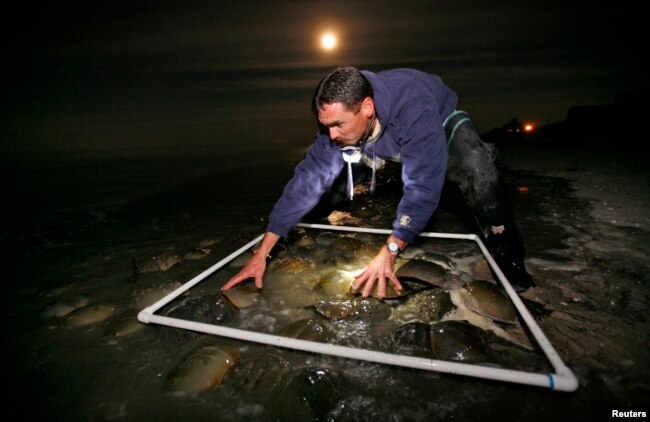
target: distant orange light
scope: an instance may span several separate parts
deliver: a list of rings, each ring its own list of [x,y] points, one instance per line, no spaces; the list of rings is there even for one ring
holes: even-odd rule
[[[530,132],[534,131],[535,127],[533,124],[527,123],[529,124],[525,124],[523,128],[525,132],[529,133]]]

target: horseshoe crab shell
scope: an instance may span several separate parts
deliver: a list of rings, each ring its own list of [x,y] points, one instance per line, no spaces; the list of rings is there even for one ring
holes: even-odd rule
[[[329,231],[324,231],[315,236],[315,240],[318,245],[328,245],[338,238],[338,236],[336,233]]]
[[[169,252],[163,252],[163,253],[150,259],[143,262],[137,263],[136,268],[137,273],[143,273],[161,271],[167,271],[171,268],[183,261],[183,258],[173,253]]]
[[[354,298],[326,301],[319,301],[314,307],[318,313],[332,320],[348,319],[361,320],[369,322],[384,320],[391,316],[391,307],[386,303],[373,298],[367,298],[355,297]]]
[[[237,309],[243,309],[248,308],[254,305],[259,301],[261,294],[253,282],[244,282],[246,283],[241,283],[222,293],[222,295],[228,299]]]
[[[315,239],[312,237],[306,234],[301,234],[295,242],[294,244],[297,246],[305,248],[309,248],[313,247],[316,243]]]
[[[441,253],[431,252],[422,252],[413,258],[426,260],[437,264],[442,267],[447,271],[452,271],[455,267],[454,263],[448,256]]]
[[[346,396],[347,383],[341,374],[330,369],[318,368],[306,368],[292,374],[284,386],[274,407],[275,416],[272,420],[303,421],[319,421],[328,420],[328,414],[335,409],[340,400]]]
[[[329,248],[334,251],[341,252],[349,252],[357,250],[363,243],[357,239],[353,237],[347,236],[343,236],[336,239],[329,244]]]
[[[269,264],[268,269],[271,271],[283,273],[293,274],[300,273],[305,271],[315,269],[315,264],[311,260],[304,258],[288,256],[276,258]]]
[[[246,263],[248,263],[253,256],[254,255],[252,251],[248,250],[241,254],[228,264],[229,267],[235,268],[239,268],[243,267]]]
[[[206,248],[214,245],[222,241],[224,237],[220,236],[206,236],[208,237],[201,238],[198,243],[198,247],[201,248]]]
[[[303,319],[282,327],[278,334],[280,336],[312,341],[326,343],[336,338],[336,333],[334,328],[328,320],[320,319]]]
[[[186,260],[197,260],[202,259],[208,256],[210,252],[210,250],[206,248],[196,248],[193,250],[191,250],[187,252],[183,255],[183,259]]]
[[[490,331],[505,340],[529,350],[534,349],[530,339],[524,329],[518,322],[514,306],[504,294],[500,292],[496,285],[486,281],[475,281],[451,290],[450,297],[456,308],[445,315],[442,320],[464,320],[482,329]],[[507,326],[507,328],[500,326],[497,322]]]
[[[331,271],[324,274],[319,278],[313,288],[318,295],[325,298],[339,298],[347,296],[354,281],[354,277],[350,272],[342,270],[337,270],[335,271]]]
[[[172,282],[165,282],[158,285],[143,288],[139,288],[133,291],[130,296],[131,307],[137,310],[141,310],[155,303],[182,285],[179,281],[174,281]]]
[[[431,349],[438,359],[471,363],[484,362],[488,360],[488,356],[487,347],[483,331],[479,328],[473,325],[463,321],[445,321],[431,325],[430,335]]]
[[[397,327],[393,330],[391,340],[399,352],[424,357],[431,357],[432,353],[431,349],[430,330],[430,325],[419,321],[413,321]]]
[[[369,261],[376,256],[379,250],[379,247],[375,245],[367,243],[364,243],[358,247],[355,251],[355,257],[360,261]]]
[[[137,319],[138,311],[130,309],[112,318],[104,333],[105,336],[110,337],[124,337],[129,336],[145,329],[147,325],[142,323]]]
[[[494,283],[483,280],[477,280],[463,284],[461,288],[453,292],[454,297],[456,302],[461,302],[471,310],[496,321],[513,324],[517,324],[517,312],[515,306],[505,292],[498,286]]]
[[[43,316],[48,317],[63,317],[78,308],[88,305],[89,301],[89,298],[85,296],[75,296],[67,299],[60,300],[53,304],[46,307],[42,312]]]
[[[258,352],[243,356],[233,367],[228,376],[229,381],[234,385],[246,391],[254,393],[263,397],[272,397],[281,384],[283,374],[288,367],[288,362],[278,355],[267,352]]]
[[[433,262],[423,259],[414,258],[408,261],[399,268],[395,273],[398,279],[402,279],[416,281],[429,284],[436,287],[440,287],[444,285],[446,272],[442,266]]]
[[[65,324],[73,326],[81,326],[93,324],[104,321],[114,313],[115,307],[112,305],[98,303],[94,303],[83,307],[78,308],[66,315],[65,320]]]
[[[440,320],[448,313],[455,309],[449,290],[438,288],[425,290],[411,294],[406,301],[393,309],[391,318],[395,320],[406,321],[411,321],[415,320],[427,323],[435,322]]]
[[[234,349],[230,348],[213,345],[208,345],[199,347],[186,356],[180,364],[172,370],[167,379],[167,389],[171,391],[189,393],[200,393],[219,386],[225,377],[232,365],[236,362],[239,357],[239,352]]]
[[[215,325],[224,325],[230,322],[234,315],[234,311],[229,302],[224,299],[221,295],[210,294],[205,296],[183,298],[182,300],[173,302],[161,310],[161,315],[186,320],[193,321]],[[166,340],[177,343],[185,342],[202,334],[192,331],[169,326],[159,326],[158,331],[159,335]]]

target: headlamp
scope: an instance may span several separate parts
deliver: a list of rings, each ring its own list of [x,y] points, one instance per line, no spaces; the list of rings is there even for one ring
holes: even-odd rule
[[[342,157],[345,162],[354,164],[360,162],[361,158],[361,148],[354,146],[347,146],[342,148],[341,149]]]

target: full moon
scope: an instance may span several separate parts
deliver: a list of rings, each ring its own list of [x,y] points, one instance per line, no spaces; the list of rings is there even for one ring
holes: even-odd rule
[[[330,33],[325,33],[321,38],[321,43],[322,47],[326,50],[331,50],[336,47],[337,41],[336,37],[334,34]]]

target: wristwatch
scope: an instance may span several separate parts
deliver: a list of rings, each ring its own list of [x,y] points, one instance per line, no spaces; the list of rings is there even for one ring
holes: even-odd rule
[[[387,247],[389,251],[392,255],[398,255],[401,251],[399,246],[396,242],[392,241],[391,241],[387,243]]]

